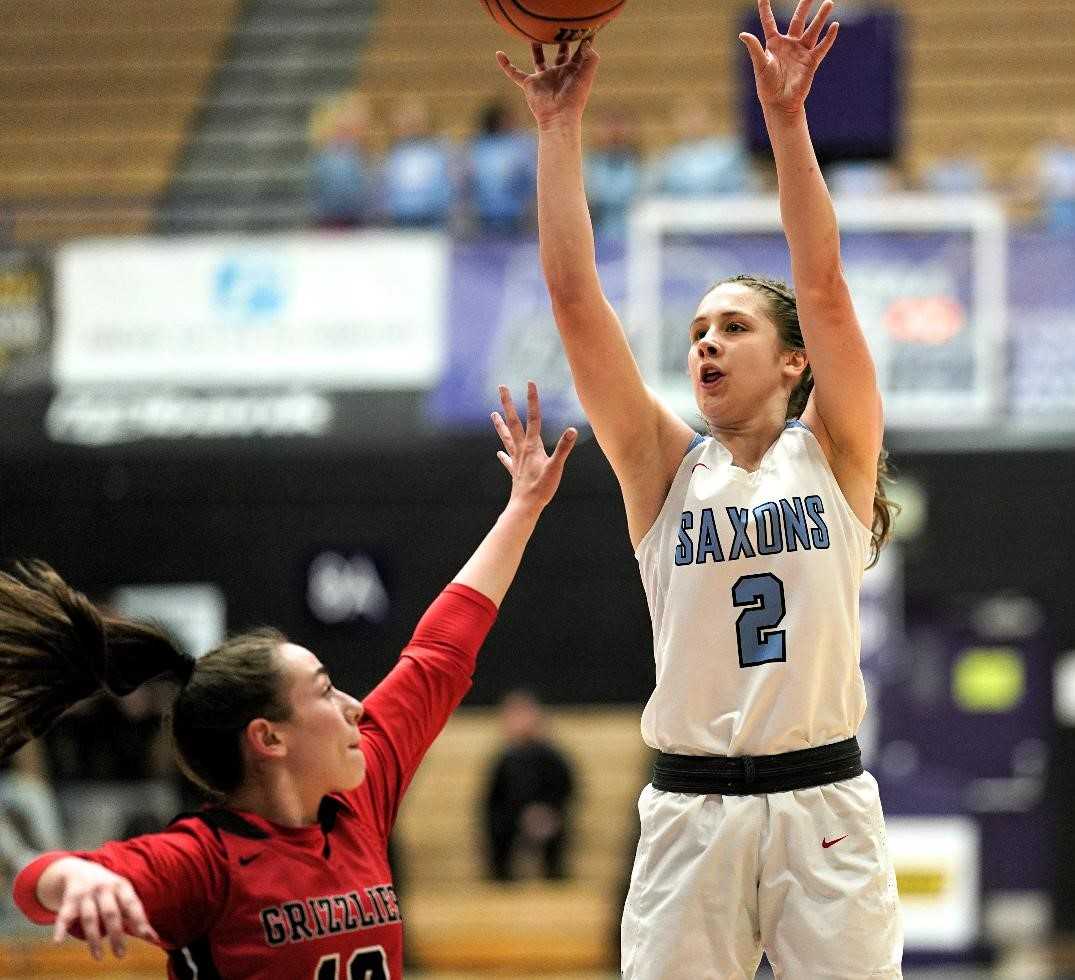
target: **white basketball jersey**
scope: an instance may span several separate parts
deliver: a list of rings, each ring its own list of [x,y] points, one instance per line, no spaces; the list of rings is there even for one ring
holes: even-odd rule
[[[859,590],[872,535],[850,508],[815,437],[803,423],[790,421],[753,473],[732,465],[730,452],[713,437],[691,447],[681,464],[659,516],[640,543],[636,553],[652,619],[657,684],[642,716],[643,738],[649,746],[666,752],[690,755],[766,755],[827,744],[855,735],[865,711],[865,692],[859,664]]]

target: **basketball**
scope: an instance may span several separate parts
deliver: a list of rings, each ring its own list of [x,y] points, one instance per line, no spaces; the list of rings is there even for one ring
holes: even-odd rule
[[[481,0],[482,4],[496,22],[510,33],[532,42],[551,44],[579,41],[589,37],[619,14],[627,0]]]

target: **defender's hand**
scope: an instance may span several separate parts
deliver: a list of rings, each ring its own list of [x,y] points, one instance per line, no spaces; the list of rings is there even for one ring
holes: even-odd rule
[[[493,424],[505,447],[497,456],[513,478],[510,500],[541,511],[553,497],[559,485],[566,460],[577,439],[577,429],[569,428],[562,434],[551,456],[547,455],[541,440],[541,412],[536,383],[529,381],[528,386],[527,422],[524,430],[507,386],[498,386],[504,415],[492,413]]]

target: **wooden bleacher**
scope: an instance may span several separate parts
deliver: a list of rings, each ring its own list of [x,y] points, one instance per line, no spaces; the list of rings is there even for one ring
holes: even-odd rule
[[[133,233],[148,229],[155,203],[167,186],[236,15],[240,0],[111,0],[104,4],[87,4],[72,0],[36,0],[29,4],[0,0],[5,29],[0,35],[0,143],[0,207],[13,215],[15,240],[46,241],[93,233]]]
[[[903,172],[912,182],[931,159],[957,151],[980,152],[992,177],[1002,185],[1013,179],[1029,148],[1048,136],[1055,122],[1075,105],[1075,6],[1067,0],[1025,0],[1016,6],[1004,0],[892,0],[904,15],[907,58]],[[638,120],[643,148],[650,151],[672,140],[671,111],[677,98],[705,93],[713,98],[718,124],[735,130],[735,72],[732,59],[744,56],[735,40],[741,11],[754,7],[753,0],[634,0],[598,38],[603,61],[591,105],[622,105]],[[357,82],[383,121],[401,90],[428,98],[440,128],[458,138],[472,133],[480,106],[496,97],[515,100],[525,114],[519,95],[494,64],[493,50],[503,47],[520,66],[531,63],[527,45],[506,35],[474,1],[457,4],[451,20],[437,19],[433,27],[427,8],[410,0],[385,0]],[[381,129],[373,142],[386,144],[388,134]]]
[[[237,14],[241,0],[113,0],[106,4],[86,4],[73,0],[0,0],[5,29],[0,35],[0,159],[0,209],[13,216],[16,241],[54,241],[82,234],[140,232],[150,227],[154,207],[171,178]],[[911,182],[932,159],[951,152],[978,151],[998,186],[1014,181],[1030,147],[1043,140],[1075,103],[1075,6],[1067,0],[944,0],[893,0],[905,14],[907,62],[903,171]],[[623,106],[638,120],[643,148],[650,151],[673,139],[671,108],[683,96],[702,93],[712,96],[719,125],[735,129],[735,59],[744,56],[735,40],[737,18],[754,0],[634,0],[598,40],[604,61],[592,104]],[[355,85],[369,95],[382,126],[374,132],[374,147],[386,145],[389,108],[403,91],[428,98],[440,129],[458,138],[471,134],[480,106],[498,96],[519,102],[519,95],[496,67],[491,53],[502,46],[521,64],[529,63],[528,47],[505,34],[474,0],[453,2],[450,18],[434,0],[384,0]]]
[[[647,753],[640,737],[637,708],[560,709],[551,713],[550,732],[575,762],[579,785],[568,881],[549,883],[533,879],[505,885],[483,881],[479,803],[486,774],[500,742],[498,719],[491,709],[460,709],[426,757],[405,800],[397,827],[404,876],[402,901],[407,923],[409,947],[416,961],[427,969],[469,971],[497,968],[514,975],[530,970],[557,972],[610,967],[618,956],[613,943],[635,831],[634,803],[644,781]]]

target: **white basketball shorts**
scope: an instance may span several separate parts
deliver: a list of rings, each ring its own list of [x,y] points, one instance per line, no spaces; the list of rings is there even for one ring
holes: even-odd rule
[[[876,781],[868,772],[851,779],[806,789],[762,795],[702,795],[661,792],[648,785],[640,796],[641,833],[621,926],[621,967],[624,980],[753,980],[764,949],[778,980],[854,980],[901,977],[903,939],[894,872],[889,855]]]

